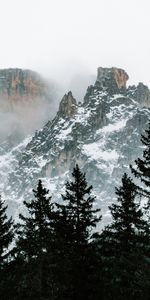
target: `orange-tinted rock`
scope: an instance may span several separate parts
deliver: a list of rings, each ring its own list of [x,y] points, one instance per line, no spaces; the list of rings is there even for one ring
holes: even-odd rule
[[[122,69],[120,69],[115,67],[109,68],[105,68],[99,67],[98,70],[97,75],[97,79],[95,84],[97,88],[98,87],[103,89],[107,89],[112,95],[112,93],[114,94],[119,92],[119,90],[123,90],[126,89],[126,83],[129,78],[128,74]]]
[[[38,98],[47,97],[48,97],[48,86],[44,80],[39,74],[35,72],[30,70],[14,69],[1,69],[0,72],[0,99],[7,100],[12,103],[15,102],[21,102],[34,100]]]
[[[120,69],[113,67],[112,70],[113,75],[116,83],[119,89],[122,88],[126,88],[126,85],[127,81],[129,78],[128,74],[122,69]]]

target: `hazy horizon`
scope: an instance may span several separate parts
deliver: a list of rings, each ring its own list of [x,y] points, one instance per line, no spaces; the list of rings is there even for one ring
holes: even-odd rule
[[[129,84],[136,84],[141,81],[150,87],[150,78],[149,74],[150,64],[149,58],[150,48],[150,43],[148,37],[148,29],[150,26],[150,21],[149,14],[150,4],[148,0],[134,0],[130,1],[110,0],[65,0],[61,1],[57,0],[24,0],[20,1],[0,0],[1,15],[0,20],[1,51],[0,54],[0,68],[17,68],[32,69],[53,80],[58,82],[67,88],[74,76],[90,74],[92,76],[96,76],[96,70],[98,66],[107,67],[115,66],[125,69],[130,78]]]
[[[0,0],[0,35],[1,39],[0,62],[0,69],[5,68],[13,68],[32,69],[51,81],[56,85],[56,89],[55,102],[53,107],[53,111],[47,111],[53,116],[63,95],[71,90],[77,101],[82,101],[88,85],[94,84],[98,67],[116,67],[124,69],[129,75],[128,85],[136,84],[140,81],[150,87],[150,62],[149,58],[150,48],[150,43],[148,37],[148,28],[150,28],[150,21],[149,14],[150,4],[148,0],[134,0],[130,1],[110,0],[46,0]],[[38,106],[34,117],[35,125],[27,121],[32,116],[32,106],[31,111],[23,110],[16,108],[12,115],[8,114],[1,115],[1,130],[11,128],[13,123],[17,128],[20,123],[24,130],[36,127],[39,119],[39,127],[46,120],[47,106],[44,107],[45,115],[41,114],[41,106]],[[28,116],[28,118],[23,118],[23,115]]]

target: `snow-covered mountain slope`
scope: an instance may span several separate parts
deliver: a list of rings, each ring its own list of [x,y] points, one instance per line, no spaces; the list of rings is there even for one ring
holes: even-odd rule
[[[49,122],[29,140],[27,139],[21,144],[4,155],[0,156],[0,165],[1,183],[0,187],[4,198],[9,202],[10,213],[17,214],[18,211],[22,209],[22,203],[23,199],[29,199],[32,194],[32,189],[36,187],[38,179],[42,178],[44,184],[49,188],[54,200],[58,199],[64,188],[64,183],[69,177],[75,163],[78,163],[82,170],[86,172],[88,182],[93,185],[93,191],[97,197],[97,205],[101,207],[104,215],[104,221],[107,222],[108,205],[115,199],[114,187],[119,183],[124,171],[128,171],[129,166],[143,151],[140,139],[140,135],[146,128],[150,114],[150,93],[147,87],[142,84],[132,87],[126,88],[126,83],[128,76],[123,70],[115,68],[107,69],[99,68],[97,79],[95,85],[88,88],[83,103],[78,104],[70,92],[64,96],[61,102],[56,116],[53,121]]]

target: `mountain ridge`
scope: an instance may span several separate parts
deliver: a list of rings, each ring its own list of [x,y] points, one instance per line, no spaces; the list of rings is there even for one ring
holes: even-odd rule
[[[121,79],[121,84],[116,83],[116,77],[112,77],[112,69],[105,68],[102,72],[107,73],[107,79],[104,75],[102,84],[98,85],[96,80],[95,85],[89,87],[82,103],[77,103],[71,92],[65,95],[60,103],[58,112],[53,120],[49,122],[31,138],[25,147],[19,148],[13,152],[12,170],[8,172],[5,183],[1,187],[5,198],[10,202],[9,197],[16,206],[16,212],[22,209],[22,202],[23,198],[30,199],[32,192],[32,188],[36,186],[37,181],[40,177],[46,186],[56,198],[63,192],[64,183],[69,177],[75,163],[78,163],[82,170],[86,172],[88,181],[93,185],[95,194],[97,197],[97,205],[101,206],[104,216],[104,223],[108,218],[108,212],[107,207],[114,199],[114,186],[118,184],[124,171],[128,171],[129,164],[142,153],[142,148],[140,142],[140,135],[144,130],[149,119],[150,107],[150,99],[145,97],[147,87],[143,89],[141,94],[143,98],[139,100],[139,87],[126,87],[126,82],[123,78],[123,74],[127,80],[126,72],[118,71],[121,77],[117,78],[117,82]]]

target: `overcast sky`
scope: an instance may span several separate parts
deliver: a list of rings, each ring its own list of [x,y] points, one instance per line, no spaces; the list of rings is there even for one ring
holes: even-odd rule
[[[115,66],[124,68],[130,76],[130,83],[136,83],[141,80],[150,87],[150,0],[0,0],[0,68],[17,67],[34,69],[49,77],[60,80],[67,80],[74,74],[88,72],[94,75],[98,66],[108,67]]]

